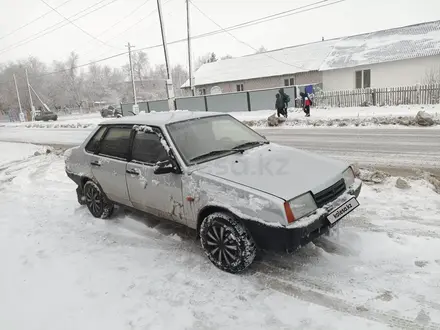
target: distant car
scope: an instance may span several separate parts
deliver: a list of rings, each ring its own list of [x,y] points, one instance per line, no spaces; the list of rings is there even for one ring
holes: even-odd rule
[[[36,114],[35,119],[37,121],[48,121],[52,120],[53,121],[57,121],[58,117],[57,114],[56,114],[51,111],[40,111],[40,112]]]
[[[249,267],[256,256],[257,248],[278,251],[293,251],[322,235],[359,205],[357,198],[360,193],[362,184],[355,176],[352,168],[342,162],[296,149],[271,143],[262,136],[228,114],[222,114],[183,111],[175,112],[152,113],[116,119],[100,124],[80,146],[68,150],[65,154],[65,167],[67,175],[78,185],[76,190],[79,203],[86,205],[93,216],[99,218],[111,217],[115,205],[133,208],[195,229],[207,256],[214,265],[227,272],[236,273]]]

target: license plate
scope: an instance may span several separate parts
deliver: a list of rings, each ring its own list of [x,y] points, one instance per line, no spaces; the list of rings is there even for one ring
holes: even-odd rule
[[[331,224],[332,224],[346,216],[360,205],[354,196],[353,198],[343,204],[337,208],[331,213],[327,216],[327,218]]]

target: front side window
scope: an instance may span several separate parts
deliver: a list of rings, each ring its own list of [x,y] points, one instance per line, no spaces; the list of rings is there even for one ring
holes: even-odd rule
[[[104,127],[103,125],[95,134],[86,146],[85,150],[91,153],[95,153],[98,149],[99,147],[99,143],[106,129],[105,125]]]
[[[100,146],[99,153],[103,155],[119,158],[127,158],[129,147],[130,140],[131,128],[127,127],[110,127],[107,133],[104,138],[101,142]]]
[[[137,132],[135,136],[133,141],[132,154],[132,160],[141,162],[149,164],[154,164],[158,162],[167,160],[169,158],[167,152],[161,142],[160,138],[157,134],[148,132]]]
[[[195,119],[182,122],[178,122],[167,125],[168,131],[176,147],[187,165],[189,165],[225,156],[234,152],[234,148],[242,148],[245,143],[247,147],[255,147],[268,142],[264,138],[244,124],[229,115],[215,116]],[[207,158],[199,159],[205,155]]]

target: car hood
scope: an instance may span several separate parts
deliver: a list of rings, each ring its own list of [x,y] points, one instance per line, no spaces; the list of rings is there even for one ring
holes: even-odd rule
[[[342,178],[342,172],[348,168],[348,164],[340,161],[301,150],[271,143],[266,145],[247,150],[243,154],[239,153],[220,158],[203,164],[196,171],[200,174],[205,174],[246,186],[288,200],[309,191],[316,193],[332,185]]]

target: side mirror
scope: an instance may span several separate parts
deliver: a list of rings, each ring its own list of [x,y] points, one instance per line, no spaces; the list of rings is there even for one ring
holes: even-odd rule
[[[159,162],[157,163],[155,168],[154,170],[154,174],[161,175],[159,174],[178,173],[178,171],[177,167],[172,160],[165,160],[165,161]]]

